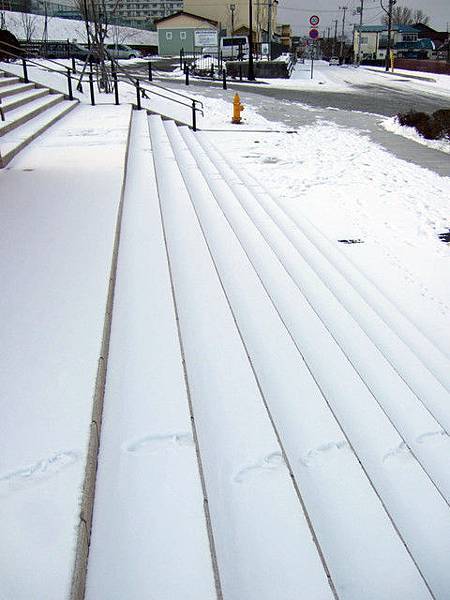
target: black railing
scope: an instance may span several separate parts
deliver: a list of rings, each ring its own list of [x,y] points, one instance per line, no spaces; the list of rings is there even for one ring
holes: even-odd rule
[[[197,113],[204,115],[204,106],[201,101],[153,82],[151,66],[149,66],[149,81],[151,81],[151,87],[146,86],[140,78],[131,76],[105,49],[105,54],[110,59],[115,103],[119,105],[119,96],[118,81],[131,85],[136,89],[136,107],[139,111],[142,107],[140,99],[145,98],[150,94],[189,108],[191,112],[193,130],[197,130]],[[76,83],[76,90],[83,94],[82,83],[87,81],[89,85],[91,104],[95,106],[95,98],[94,79],[92,71],[92,63],[87,77],[84,76],[84,68],[79,76],[75,77],[77,73],[74,57],[72,57],[72,66],[67,66],[52,59],[43,59],[47,62],[57,65],[60,69],[53,68],[23,56],[23,49],[5,42],[1,42],[3,53],[11,57],[22,61],[24,83],[29,83],[27,64],[33,65],[50,72],[64,75],[67,79],[68,92],[67,96],[70,100],[74,100],[73,93],[72,78]],[[95,58],[93,54],[86,60],[85,67],[90,59]],[[0,110],[1,119],[4,120],[4,111]],[[155,90],[164,90],[165,94]],[[7,51],[5,46],[9,47]]]
[[[204,116],[204,106],[202,102],[187,95],[176,91],[151,81],[150,87],[145,85],[143,80],[137,76],[130,75],[127,70],[122,68],[116,59],[115,59],[106,52],[111,62],[111,70],[113,74],[113,79],[118,80],[120,75],[121,83],[127,83],[136,89],[137,97],[137,108],[141,110],[141,98],[148,98],[148,94],[154,95],[186,107],[191,110],[192,124],[192,129],[196,132],[197,126],[197,112]],[[116,100],[118,97],[117,85],[115,88]],[[166,94],[161,93],[153,88],[166,92]],[[176,97],[168,97],[167,94],[170,94]]]

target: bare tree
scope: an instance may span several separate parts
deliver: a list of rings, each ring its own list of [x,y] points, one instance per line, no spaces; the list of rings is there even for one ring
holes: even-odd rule
[[[412,19],[414,24],[421,24],[428,25],[430,18],[429,16],[425,15],[425,13],[420,9],[416,9],[413,13]]]
[[[107,55],[105,47],[105,41],[108,35],[109,15],[105,0],[76,0],[76,5],[85,22],[88,44],[97,74],[97,81],[99,89],[107,93],[111,91],[111,85],[108,70],[106,65]]]
[[[429,16],[425,15],[425,14],[420,8],[414,11],[410,8],[406,6],[401,6],[397,5],[392,8],[392,25],[410,25],[415,23],[419,23],[428,24],[429,20]],[[388,23],[388,15],[384,15],[383,19],[383,23],[386,24]]]
[[[21,13],[21,21],[24,32],[24,37],[25,35],[26,42],[30,42],[33,38],[33,36],[36,30],[37,24],[37,20],[38,20],[37,16],[29,13]]]

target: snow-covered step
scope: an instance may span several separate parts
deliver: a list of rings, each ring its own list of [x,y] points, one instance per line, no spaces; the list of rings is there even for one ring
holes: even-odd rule
[[[131,110],[129,106],[79,106],[43,135],[39,144],[32,144],[5,169],[0,172],[0,278],[2,285],[0,308],[1,367],[0,387],[3,398],[0,423],[0,548],[0,596],[17,600],[69,600],[78,530],[86,531],[84,523],[80,523],[80,504],[87,458],[89,432],[96,432],[92,420],[92,407],[104,327],[106,305],[111,274],[111,261],[123,184]]]
[[[289,240],[315,270],[343,305],[349,310],[360,325],[427,407],[446,428],[450,430],[450,363],[428,339],[372,284],[366,279],[363,273],[353,265],[343,252],[337,251],[336,247],[320,233],[304,215],[300,216],[279,198],[272,195],[246,171],[236,164],[232,164],[232,171],[238,175],[237,185],[243,184],[249,188],[265,211],[273,218]],[[211,145],[204,134],[200,134],[203,143]],[[224,161],[228,161],[220,149],[215,148]]]
[[[8,76],[4,75],[6,76],[0,77],[0,88],[2,88],[6,86],[8,86],[19,83],[21,78],[12,76]]]
[[[397,364],[389,361],[381,350],[390,351],[389,343],[393,337],[383,322],[378,322],[365,303],[338,274],[328,262],[316,254],[308,241],[304,239],[291,220],[286,218],[269,199],[259,196],[259,202],[255,202],[255,197],[220,154],[209,144],[208,149],[209,155],[215,157],[215,164],[266,241],[273,250],[278,259],[338,344],[385,413],[398,431],[406,445],[425,469],[450,504],[450,471],[442,457],[450,455],[450,396],[430,372],[426,370],[414,354],[407,355],[407,348],[399,348],[397,355],[410,383],[406,382],[399,374]],[[439,419],[426,408],[429,403],[440,408]],[[202,136],[203,144],[207,146],[207,141]],[[330,290],[333,286],[336,291],[336,295]],[[369,334],[373,335],[377,342],[373,341]],[[385,335],[380,335],[379,328]]]
[[[135,111],[133,115],[127,171],[108,366],[87,584],[86,600],[96,600],[157,598],[161,600],[214,600],[216,596],[201,484],[185,383],[160,212],[146,112]]]
[[[291,220],[295,226],[313,245],[314,253],[320,252],[362,298],[378,316],[377,324],[381,320],[394,332],[403,343],[402,350],[406,352],[408,358],[412,360],[411,352],[423,363],[418,372],[423,373],[424,367],[433,374],[438,381],[450,392],[450,365],[448,359],[425,334],[418,329],[416,324],[410,321],[398,307],[386,297],[384,293],[352,262],[350,257],[341,251],[337,251],[336,243],[329,240],[302,212],[298,204],[294,207],[268,191],[261,182],[257,182],[250,174],[238,164],[233,163],[232,168],[237,173],[244,184],[252,190],[256,198],[263,198],[266,203],[268,196]],[[226,159],[219,149],[215,149]],[[291,239],[294,244],[296,236]],[[397,354],[396,361],[400,360]],[[204,134],[199,134],[204,139]]]
[[[8,118],[6,113],[32,101],[39,98],[44,96],[50,93],[50,90],[46,88],[33,89],[23,92],[19,93],[2,101],[2,107],[5,114],[6,118]]]
[[[253,364],[270,413],[284,445],[289,462],[333,579],[339,597],[380,599],[389,597],[430,598],[426,587],[348,441],[329,408],[323,395],[268,296],[252,265],[213,196],[190,151],[173,122],[167,122],[165,126],[203,231],[242,336]]]
[[[17,154],[21,150],[52,125],[76,107],[79,101],[65,101],[49,108],[31,120],[8,132],[0,138],[0,167],[6,166]]]
[[[54,105],[58,104],[64,100],[63,94],[47,94],[37,99],[27,103],[15,109],[8,111],[7,118],[5,121],[0,121],[0,136],[2,136],[9,131],[23,124]]]
[[[29,90],[35,89],[35,83],[16,83],[11,85],[3,87],[0,87],[0,98],[3,99],[7,97],[22,93]]]
[[[234,230],[291,335],[306,361],[311,372],[321,388],[330,406],[377,491],[399,533],[435,596],[445,598],[450,585],[450,575],[445,557],[450,553],[450,509],[426,472],[409,450],[401,436],[351,363],[278,258],[274,248],[263,236],[194,135],[185,128],[181,128],[183,137],[192,152],[216,199]],[[384,378],[384,372],[379,372],[379,377]],[[359,350],[364,354],[365,346]]]
[[[278,598],[324,599],[333,597],[318,550],[284,460],[284,456],[268,415],[250,363],[235,323],[185,186],[160,117],[150,115],[149,120],[163,221],[187,375],[205,479],[223,597],[229,600],[271,600]]]

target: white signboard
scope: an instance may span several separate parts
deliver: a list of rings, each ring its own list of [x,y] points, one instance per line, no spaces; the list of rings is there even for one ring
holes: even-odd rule
[[[218,43],[217,31],[213,30],[203,30],[194,30],[194,43],[196,47],[201,47],[212,46],[217,47]]]

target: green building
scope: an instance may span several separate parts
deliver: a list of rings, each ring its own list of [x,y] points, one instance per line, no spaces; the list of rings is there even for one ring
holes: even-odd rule
[[[187,52],[195,51],[200,52],[209,48],[217,51],[218,45],[218,23],[210,19],[182,11],[180,11],[172,15],[155,20],[155,24],[158,35],[158,42],[159,54],[162,56],[178,56],[181,49]]]

